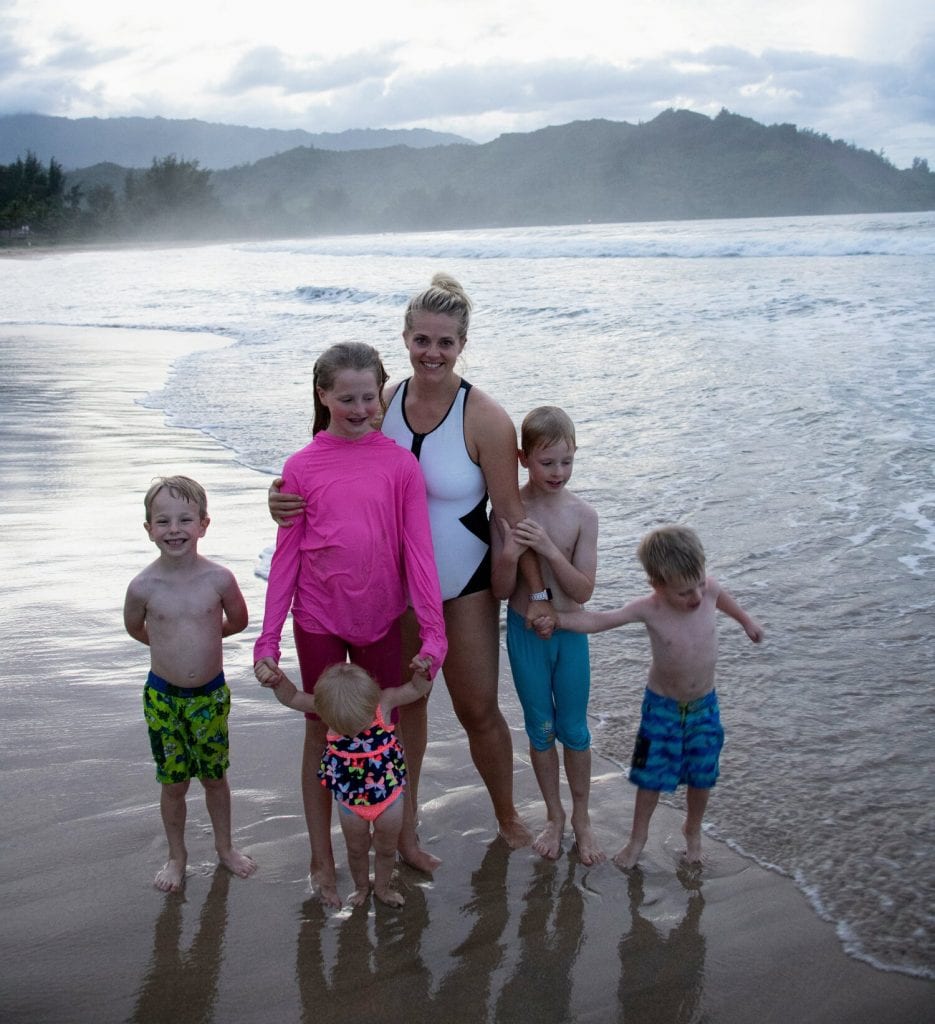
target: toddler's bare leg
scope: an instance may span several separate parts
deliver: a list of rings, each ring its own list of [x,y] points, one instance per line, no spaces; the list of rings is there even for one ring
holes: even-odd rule
[[[572,797],[572,814],[571,819],[580,861],[587,866],[606,861],[606,855],[596,840],[591,827],[589,812],[589,799],[591,779],[591,750],[573,750],[566,747],[564,751],[564,765]]]
[[[319,781],[317,773],[326,742],[327,726],[320,720],[306,720],[306,731],[301,776],[303,802],[311,849],[310,878],[314,890],[323,904],[340,909],[341,901],[337,893],[336,871],[331,839],[331,821],[333,798],[330,792]]]
[[[554,744],[547,749],[539,750],[530,745],[529,751],[534,773],[546,806],[547,821],[545,826],[532,843],[533,848],[540,856],[552,860],[557,859],[560,854],[565,821],[565,813],[561,802],[558,753]]]
[[[397,847],[400,831],[405,817],[404,802],[408,797],[404,796],[396,799],[392,805],[374,820],[373,844],[375,852],[374,894],[382,903],[395,907],[401,907],[405,901],[401,893],[392,887],[392,881]]]
[[[710,789],[702,789],[689,787],[687,789],[687,811],[683,831],[687,845],[685,858],[689,863],[700,862],[702,858],[702,833],[701,828],[704,815],[710,794]]]
[[[350,906],[356,907],[365,903],[370,891],[370,858],[371,836],[370,822],[342,806],[338,809],[339,818],[347,849],[348,863],[355,889],[348,897],[347,902]]]
[[[231,832],[231,798],[228,778],[224,776],[220,779],[200,779],[205,791],[205,801],[214,832],[215,846],[220,862],[235,875],[242,878],[248,877],[256,871],[257,865],[253,858],[233,846]]]
[[[614,858],[614,863],[620,868],[631,868],[635,866],[648,838],[648,831],[650,820],[659,800],[659,792],[638,788],[635,800],[633,822],[630,837],[627,843]]]
[[[168,844],[168,860],[154,878],[154,886],[162,892],[179,892],[184,881],[187,862],[187,852],[184,840],[184,834],[187,812],[186,795],[190,784],[189,780],[185,782],[162,784],[160,796],[160,809]]]

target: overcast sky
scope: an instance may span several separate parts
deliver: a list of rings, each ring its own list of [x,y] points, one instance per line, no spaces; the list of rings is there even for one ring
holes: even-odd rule
[[[505,0],[169,0],[0,0],[0,113],[30,112],[71,117],[158,116],[320,132],[365,127],[427,127],[484,142],[502,134],[597,117],[638,123],[671,106],[713,115],[723,108],[768,124],[787,121],[885,154],[900,168],[921,155],[935,168],[935,2],[931,0]]]

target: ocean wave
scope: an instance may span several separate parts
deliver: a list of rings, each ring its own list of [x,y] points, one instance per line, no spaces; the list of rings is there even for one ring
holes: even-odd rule
[[[524,259],[718,259],[802,257],[935,256],[935,214],[931,213],[879,214],[858,218],[831,216],[579,225],[371,235],[336,236],[247,244],[251,251],[339,257],[353,256],[463,260]],[[336,301],[364,301],[372,297],[343,294],[341,289],[314,290],[308,297]]]

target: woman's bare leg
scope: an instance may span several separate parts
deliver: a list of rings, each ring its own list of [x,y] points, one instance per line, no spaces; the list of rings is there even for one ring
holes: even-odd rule
[[[313,889],[326,906],[341,907],[341,901],[337,894],[336,871],[331,839],[331,818],[333,799],[331,794],[319,781],[317,774],[326,742],[327,729],[323,721],[307,719],[301,778],[303,802],[311,850],[310,877]]]
[[[531,845],[533,835],[520,818],[513,802],[513,755],[511,733],[498,704],[499,635],[499,604],[488,590],[445,602],[444,608],[449,648],[443,671],[456,715],[467,733],[472,759],[490,795],[501,836],[512,849]]]

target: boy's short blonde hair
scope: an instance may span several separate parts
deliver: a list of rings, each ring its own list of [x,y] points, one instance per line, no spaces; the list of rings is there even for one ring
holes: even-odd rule
[[[316,711],[332,731],[344,736],[354,736],[371,726],[381,694],[380,688],[373,678],[360,666],[349,663],[339,663],[326,668],[316,683],[314,693]]]
[[[524,418],[521,428],[521,447],[523,454],[528,456],[536,448],[548,446],[566,441],[572,449],[576,449],[576,439],[574,423],[565,411],[555,406],[540,406],[530,411]]]
[[[675,525],[666,525],[655,529],[643,537],[637,549],[637,555],[652,584],[678,584],[684,582],[694,582],[704,577],[706,560],[702,545],[696,533],[689,528]]]
[[[147,523],[151,522],[152,506],[156,495],[163,489],[168,489],[173,498],[182,498],[197,506],[199,519],[207,519],[207,496],[204,488],[191,478],[180,475],[164,477],[158,477],[154,479],[144,498],[145,519]]]

